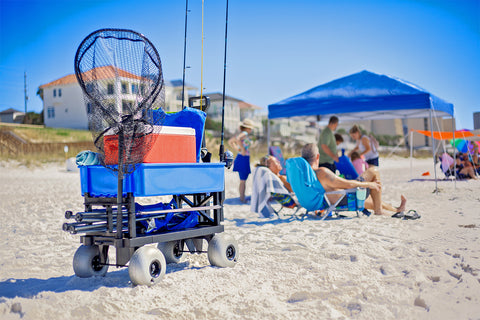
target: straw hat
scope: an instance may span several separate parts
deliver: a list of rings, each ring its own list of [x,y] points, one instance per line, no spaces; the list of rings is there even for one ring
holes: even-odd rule
[[[256,125],[251,119],[244,119],[243,122],[240,123],[240,127],[241,126],[245,128],[248,128],[253,129],[257,126]]]

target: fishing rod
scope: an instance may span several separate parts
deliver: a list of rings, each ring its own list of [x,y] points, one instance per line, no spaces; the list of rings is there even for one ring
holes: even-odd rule
[[[185,106],[184,101],[185,81],[186,59],[186,51],[187,31],[187,27],[188,7],[188,0],[186,0],[185,19],[185,28],[184,43],[183,62],[183,70],[182,89],[182,110]]]
[[[225,161],[224,144],[224,137],[225,115],[225,94],[226,72],[226,65],[227,49],[227,45],[228,15],[228,0],[226,0],[226,8],[225,29],[225,36],[224,57],[224,63],[223,84],[222,106],[222,122],[221,141],[219,153],[220,160],[221,162]]]

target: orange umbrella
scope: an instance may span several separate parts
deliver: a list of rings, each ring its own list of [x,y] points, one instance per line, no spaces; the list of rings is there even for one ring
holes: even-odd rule
[[[432,132],[433,134],[433,138],[437,139],[438,140],[450,140],[454,138],[453,132],[448,132],[436,131],[430,132],[432,131],[419,130],[411,129],[419,133],[429,137],[432,137]],[[468,131],[455,131],[455,138],[458,139],[462,139],[475,136],[474,134]]]

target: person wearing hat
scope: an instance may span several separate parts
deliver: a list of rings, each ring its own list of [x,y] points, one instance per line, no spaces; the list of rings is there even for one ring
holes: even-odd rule
[[[240,201],[244,203],[246,202],[245,197],[246,181],[248,177],[251,172],[250,165],[250,159],[249,148],[251,144],[251,140],[248,136],[252,131],[255,125],[253,121],[249,119],[245,119],[240,125],[240,133],[228,140],[229,145],[233,148],[237,149],[238,153],[234,161],[234,165],[233,170],[239,173],[240,181],[239,187]]]

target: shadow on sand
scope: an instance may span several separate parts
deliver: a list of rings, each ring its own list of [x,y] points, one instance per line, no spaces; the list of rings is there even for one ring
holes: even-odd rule
[[[64,292],[78,290],[91,292],[102,287],[123,288],[132,286],[128,274],[128,270],[124,269],[107,273],[105,277],[80,278],[74,275],[68,276],[53,277],[46,279],[31,278],[25,279],[17,279],[11,278],[4,281],[0,282],[0,298],[12,298],[17,297],[30,298],[35,296],[42,292]]]
[[[250,196],[246,196],[245,199],[246,202],[241,202],[239,197],[233,198],[227,198],[224,200],[224,204],[229,205],[250,205],[251,198]]]
[[[74,275],[68,276],[53,277],[46,279],[31,278],[25,279],[17,279],[11,278],[4,281],[0,282],[0,301],[4,298],[13,298],[17,297],[28,298],[32,298],[43,292],[53,292],[58,293],[79,290],[92,292],[102,287],[111,288],[128,288],[133,286],[130,280],[127,267],[123,269],[109,272],[103,277],[99,276],[88,278],[80,278]],[[183,262],[176,264],[171,264],[167,265],[166,275],[167,274],[187,269],[200,269],[212,266],[209,265],[202,267],[193,267],[187,262]]]

